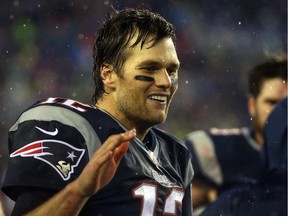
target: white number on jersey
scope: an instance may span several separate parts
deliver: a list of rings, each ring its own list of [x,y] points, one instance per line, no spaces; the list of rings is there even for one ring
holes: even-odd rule
[[[140,213],[141,216],[153,216],[155,210],[157,198],[157,189],[158,189],[156,185],[147,183],[143,183],[133,190],[133,194],[135,198],[141,198],[142,200],[142,209]],[[171,192],[168,196],[165,201],[164,210],[163,214],[177,215],[176,214],[176,209],[177,205],[182,205],[182,201],[184,196],[184,192],[183,191],[178,189],[172,188]]]

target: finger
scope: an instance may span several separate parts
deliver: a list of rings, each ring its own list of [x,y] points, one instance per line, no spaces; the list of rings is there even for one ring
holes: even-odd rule
[[[100,170],[103,165],[113,157],[113,152],[111,151],[109,151],[102,154],[100,154],[97,152],[94,154],[90,161],[84,169],[85,170],[90,170],[89,173],[91,170],[95,171]]]
[[[136,137],[136,130],[134,129],[124,133],[116,135],[110,136],[100,148],[96,151],[91,160],[96,162],[92,162],[94,164],[96,163],[98,168],[100,169],[109,159],[113,158],[114,163],[119,163],[119,162],[127,150],[129,146],[129,141]]]
[[[98,155],[96,159],[97,169],[100,169],[102,166],[104,164],[110,159],[113,157],[113,152],[111,151],[109,151],[103,154]]]
[[[119,163],[119,162],[122,158],[128,149],[129,147],[130,142],[129,144],[129,142],[126,142],[122,143],[119,147],[115,149],[114,156],[115,163]]]

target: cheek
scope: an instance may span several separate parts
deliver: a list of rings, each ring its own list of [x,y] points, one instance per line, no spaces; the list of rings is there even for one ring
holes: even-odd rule
[[[141,101],[143,97],[143,91],[140,90],[134,86],[130,84],[128,84],[119,89],[119,100],[125,101],[134,104],[136,107],[137,105],[137,104],[141,103]]]
[[[259,112],[260,115],[260,119],[261,118],[263,123],[266,121],[273,107],[274,106],[268,106],[268,105],[264,107],[263,108],[260,114]]]
[[[171,88],[171,94],[172,96],[176,93],[178,89],[178,85],[173,85]]]
[[[272,109],[273,109],[273,105],[268,105],[264,106],[263,114],[264,113],[267,115],[269,115]]]

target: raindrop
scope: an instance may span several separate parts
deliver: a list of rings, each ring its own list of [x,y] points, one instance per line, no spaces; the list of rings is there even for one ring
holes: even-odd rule
[[[83,8],[84,10],[88,10],[88,6],[86,5],[84,5]]]
[[[86,36],[82,33],[80,33],[78,36],[79,39],[82,39]]]
[[[18,7],[20,4],[20,2],[18,1],[14,1],[13,4],[13,6]]]
[[[189,81],[187,80],[186,79],[185,84],[189,84]]]
[[[241,25],[243,23],[240,21],[239,20],[238,25]]]

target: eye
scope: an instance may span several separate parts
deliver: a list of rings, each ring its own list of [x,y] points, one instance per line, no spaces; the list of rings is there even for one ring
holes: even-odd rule
[[[267,100],[267,103],[271,106],[273,106],[279,101],[271,99],[269,100]]]
[[[172,83],[175,84],[179,83],[178,82],[178,76],[177,69],[171,68],[169,69],[168,67],[167,72],[170,78]]]
[[[154,66],[148,66],[144,67],[140,68],[140,69],[145,71],[148,72],[152,72],[157,70],[158,68]]]
[[[168,67],[167,72],[169,76],[177,76],[177,69],[171,68],[170,70]]]
[[[167,69],[168,76],[169,75],[176,74],[176,71],[175,70]]]

